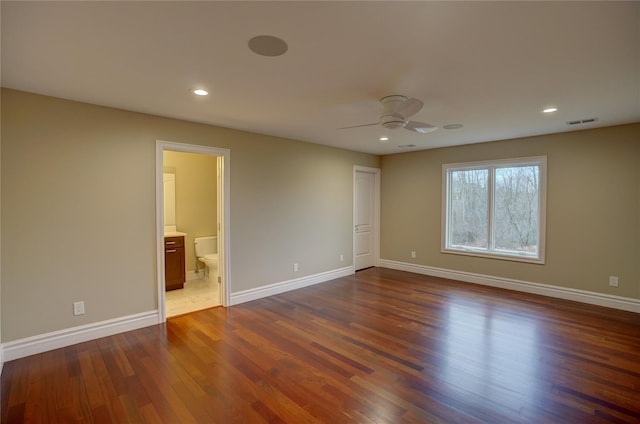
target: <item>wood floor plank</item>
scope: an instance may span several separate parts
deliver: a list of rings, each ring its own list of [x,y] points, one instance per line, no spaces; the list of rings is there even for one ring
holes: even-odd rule
[[[6,363],[1,377],[1,423],[18,423],[323,423],[493,423],[640,423],[640,315],[584,304],[381,268],[372,268],[333,281],[228,308],[216,308],[172,318],[163,324],[75,345]]]

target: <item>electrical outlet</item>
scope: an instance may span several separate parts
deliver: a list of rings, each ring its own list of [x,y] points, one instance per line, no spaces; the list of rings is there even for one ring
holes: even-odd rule
[[[619,282],[617,276],[609,276],[609,286],[614,287],[618,287]]]
[[[298,272],[299,268],[298,263],[294,263],[293,266],[293,272]]]
[[[416,258],[416,251],[411,251],[411,258]]]
[[[81,302],[74,302],[73,305],[73,312],[74,316],[85,314],[85,306],[84,301],[79,301]]]
[[[344,256],[342,253],[340,256],[340,262],[344,262]]]

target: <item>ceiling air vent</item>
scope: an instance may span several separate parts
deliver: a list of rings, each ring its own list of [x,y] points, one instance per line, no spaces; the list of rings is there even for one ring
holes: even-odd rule
[[[414,144],[406,144],[404,145],[399,145],[396,147],[401,148],[413,148],[417,146]]]
[[[567,125],[576,125],[590,123],[597,121],[598,118],[589,118],[587,119],[575,120],[571,121],[567,121]]]

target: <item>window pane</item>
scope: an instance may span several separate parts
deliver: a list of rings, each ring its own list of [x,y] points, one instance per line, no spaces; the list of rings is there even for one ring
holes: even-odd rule
[[[539,166],[527,165],[525,166],[512,166],[495,169],[493,232],[493,240],[494,248],[498,250],[537,256],[538,252],[539,204]]]
[[[488,169],[472,169],[470,170],[454,170],[450,171],[448,237],[448,246],[465,247],[475,249],[488,249],[488,209],[487,205],[488,193]]]

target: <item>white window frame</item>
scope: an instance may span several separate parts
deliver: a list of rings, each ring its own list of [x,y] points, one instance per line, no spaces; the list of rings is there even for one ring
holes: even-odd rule
[[[441,249],[442,253],[481,257],[522,262],[541,264],[545,263],[546,206],[547,156],[537,156],[535,157],[528,157],[486,161],[448,164],[442,164],[442,206]],[[521,253],[507,252],[493,249],[492,230],[494,210],[494,199],[495,169],[510,166],[525,166],[532,165],[539,166],[539,205],[538,252],[537,256]],[[488,227],[488,249],[474,249],[469,247],[455,248],[448,245],[448,216],[450,203],[449,194],[449,171],[473,170],[473,169],[489,169],[487,223]]]

